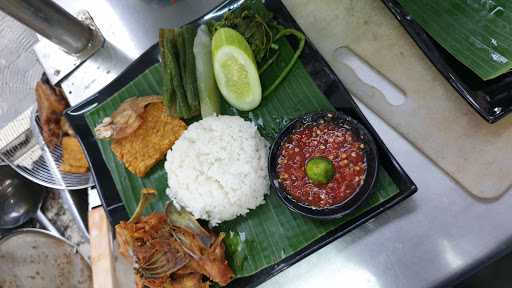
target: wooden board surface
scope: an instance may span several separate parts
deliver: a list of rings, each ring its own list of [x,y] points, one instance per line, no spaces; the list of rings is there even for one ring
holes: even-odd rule
[[[468,191],[477,197],[486,198],[497,198],[510,188],[512,180],[509,172],[512,168],[512,116],[492,125],[482,120],[438,72],[380,0],[327,0],[323,1],[289,0],[284,2],[303,29],[334,69],[353,95],[361,100],[449,174]],[[335,52],[338,47],[348,47],[401,89],[407,95],[404,104],[392,106],[376,88],[363,84],[356,78],[347,73],[345,65],[336,59]]]
[[[112,232],[105,212],[102,207],[98,207],[89,211],[88,219],[90,234],[91,258],[91,264],[93,280],[93,288],[115,288],[115,276],[112,239],[111,236]]]

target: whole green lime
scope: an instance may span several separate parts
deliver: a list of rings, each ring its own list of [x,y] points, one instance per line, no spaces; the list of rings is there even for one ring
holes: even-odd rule
[[[335,172],[335,167],[331,160],[324,157],[311,157],[307,162],[305,168],[306,175],[313,184],[326,184],[330,182],[334,176]]]

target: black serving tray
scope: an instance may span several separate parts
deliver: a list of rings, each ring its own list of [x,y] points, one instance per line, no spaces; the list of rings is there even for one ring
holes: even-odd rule
[[[403,8],[397,0],[381,0],[385,4],[432,63],[454,88],[484,119],[490,123],[494,123],[504,117],[512,111],[512,72],[508,72],[494,79],[485,81],[459,61],[432,38]]]
[[[374,208],[334,229],[294,254],[273,265],[266,268],[251,276],[233,281],[230,287],[254,287],[282,271],[352,230],[387,210],[409,197],[417,191],[417,187],[390,152],[376,132],[367,120],[334,72],[308,39],[300,59],[320,89],[336,109],[356,119],[367,128],[375,140],[381,164],[399,189],[399,193]],[[110,97],[153,65],[160,62],[158,44],[155,44],[146,51],[112,82],[96,94],[66,111],[65,115],[78,136],[89,160],[92,174],[103,205],[107,212],[111,225],[116,225],[119,221],[129,219],[108,168],[102,157],[99,147],[85,119],[86,113]],[[265,5],[283,25],[301,30],[280,0],[266,0]],[[212,13],[217,15],[241,1],[231,0],[224,3],[205,16],[192,22],[199,22]]]

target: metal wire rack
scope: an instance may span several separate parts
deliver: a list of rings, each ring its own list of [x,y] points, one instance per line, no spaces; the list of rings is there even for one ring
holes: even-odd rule
[[[39,119],[35,106],[22,114],[16,119],[0,130],[0,158],[18,172],[29,179],[44,186],[59,189],[64,189],[71,190],[89,187],[93,185],[93,181],[90,173],[77,174],[67,173],[63,173],[59,169],[61,163],[62,149],[60,145],[51,150],[47,147],[42,138]]]

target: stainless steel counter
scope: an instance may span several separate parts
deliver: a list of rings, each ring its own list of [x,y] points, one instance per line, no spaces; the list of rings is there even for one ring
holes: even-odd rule
[[[262,287],[379,287],[428,287],[448,285],[508,250],[512,243],[512,222],[510,218],[512,203],[511,192],[495,202],[483,202],[471,197],[431,162],[369,110],[363,107],[364,112],[392,151],[418,185],[420,191],[411,198],[309,257],[262,285]],[[169,1],[149,0],[99,0],[83,1],[57,0],[60,4],[72,12],[79,8],[88,10],[107,40],[107,46],[81,67],[63,84],[71,102],[76,103],[94,93],[114,78],[134,59],[157,40],[157,28],[174,26],[193,19],[221,1],[192,1],[178,0],[176,6],[168,7]]]
[[[78,68],[62,85],[72,106],[97,92],[116,77],[120,73],[135,59],[158,40],[158,29],[164,27],[175,27],[195,19],[206,13],[223,1],[219,0],[191,1],[178,0],[171,7],[171,0],[91,0],[85,1],[55,0],[73,14],[80,10],[87,10],[90,14],[106,40],[105,47],[96,52],[96,54]]]

